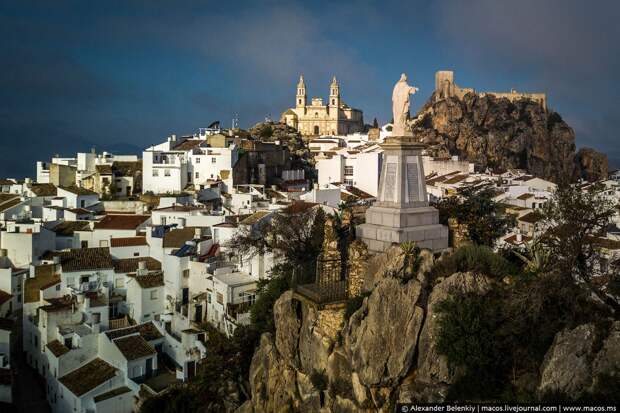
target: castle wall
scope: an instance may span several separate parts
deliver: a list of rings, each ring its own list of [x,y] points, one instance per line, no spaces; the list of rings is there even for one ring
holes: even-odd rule
[[[468,93],[476,93],[475,89],[471,88],[461,88],[454,83],[454,75],[453,71],[437,71],[435,77],[435,99],[437,100],[444,99],[448,97],[456,97],[461,100]],[[487,95],[493,96],[497,98],[505,98],[512,102],[513,102],[523,99],[529,99],[541,105],[546,112],[547,108],[547,99],[545,93],[521,93],[513,89],[509,92],[482,92],[478,93],[478,96],[483,97]]]

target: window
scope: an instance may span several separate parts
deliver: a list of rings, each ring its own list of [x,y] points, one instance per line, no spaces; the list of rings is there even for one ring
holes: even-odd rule
[[[199,164],[200,163],[200,159],[198,156],[196,159],[196,163]]]
[[[151,289],[150,296],[151,300],[156,300],[158,297],[158,291],[157,289],[153,289],[152,291]]]
[[[217,158],[213,157],[211,158],[212,164],[215,164],[217,162]]]
[[[100,240],[99,242],[99,246],[102,247],[108,247],[109,245],[108,240]]]
[[[61,288],[60,284],[57,284],[56,287],[56,291],[60,291],[60,286]]]
[[[189,269],[185,269],[184,271],[183,269],[183,277],[185,278],[189,278],[190,272],[190,270]]]
[[[140,253],[138,252],[134,252],[133,255],[135,257],[139,257],[140,255]]]
[[[164,176],[171,176],[170,170],[168,169],[164,169]]]
[[[223,295],[219,292],[216,293],[216,298],[218,303],[223,305]]]
[[[80,200],[80,207],[84,208],[85,206],[85,200]]]
[[[115,288],[124,288],[124,279],[122,278],[119,278],[115,279]]]
[[[67,277],[67,286],[73,287],[75,282],[75,281],[74,277]]]
[[[345,176],[352,176],[354,171],[353,166],[345,166],[344,171]]]
[[[199,177],[199,172],[195,172],[195,178],[198,179]]]
[[[208,294],[207,297],[207,303],[210,304],[211,304],[212,300],[211,298],[211,294]]]
[[[344,182],[346,186],[354,186],[354,183],[352,179],[345,179]]]

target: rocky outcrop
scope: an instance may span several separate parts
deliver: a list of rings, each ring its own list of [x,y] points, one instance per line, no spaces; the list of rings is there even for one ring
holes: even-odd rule
[[[432,97],[419,112],[413,124],[414,133],[429,145],[429,150],[436,156],[458,155],[462,158],[475,163],[479,168],[503,171],[512,168],[524,169],[537,176],[555,181],[567,178],[574,178],[586,175],[590,179],[597,179],[606,176],[606,156],[594,151],[588,152],[586,157],[575,157],[575,135],[573,129],[566,124],[559,114],[552,111],[545,111],[543,107],[534,101],[522,100],[511,102],[505,98],[497,98],[491,95],[480,96],[469,92],[461,99],[454,97],[439,99]]]
[[[551,347],[548,351],[541,369],[541,378],[538,390],[541,395],[548,394],[561,394],[573,399],[577,399],[588,393],[596,392],[599,382],[609,376],[617,375],[620,371],[620,321],[613,322],[610,328],[602,331],[593,324],[587,324],[581,325],[571,330],[565,330],[557,334]]]
[[[491,282],[487,277],[466,273],[459,273],[440,281],[430,292],[425,286],[426,278],[420,274],[407,280],[397,276],[404,263],[400,248],[396,247],[386,252],[383,257],[372,257],[378,273],[369,277],[365,286],[370,293],[348,321],[343,319],[344,310],[343,306],[319,307],[289,292],[282,295],[274,306],[276,329],[275,337],[269,334],[264,335],[252,361],[250,376],[251,399],[239,409],[240,413],[301,411],[310,412],[391,412],[396,401],[442,401],[445,396],[445,386],[449,385],[457,372],[449,371],[446,361],[438,354],[434,343],[438,328],[436,309],[438,303],[452,294],[462,291],[477,291],[484,294]],[[433,255],[422,253],[421,273],[429,270]]]
[[[608,161],[607,156],[590,148],[581,148],[577,153],[575,157],[575,163],[576,167],[575,172],[575,178],[590,181],[595,181],[608,175]]]

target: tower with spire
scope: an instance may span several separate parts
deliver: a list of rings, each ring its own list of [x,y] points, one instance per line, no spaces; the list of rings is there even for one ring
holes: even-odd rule
[[[296,107],[299,108],[304,108],[306,105],[306,87],[304,81],[303,75],[300,75],[299,81],[297,85],[296,103]]]
[[[330,108],[333,108],[338,109],[340,106],[340,93],[338,81],[337,82],[336,76],[333,76],[330,86],[329,104]]]

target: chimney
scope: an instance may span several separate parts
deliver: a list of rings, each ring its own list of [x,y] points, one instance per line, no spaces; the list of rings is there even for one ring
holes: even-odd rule
[[[517,232],[516,237],[516,241],[520,243],[522,242],[522,234],[519,232]]]
[[[178,228],[180,229],[184,228],[185,224],[185,218],[179,217],[176,220]]]
[[[201,239],[202,237],[202,228],[195,228],[195,233],[194,238],[197,239]]]

